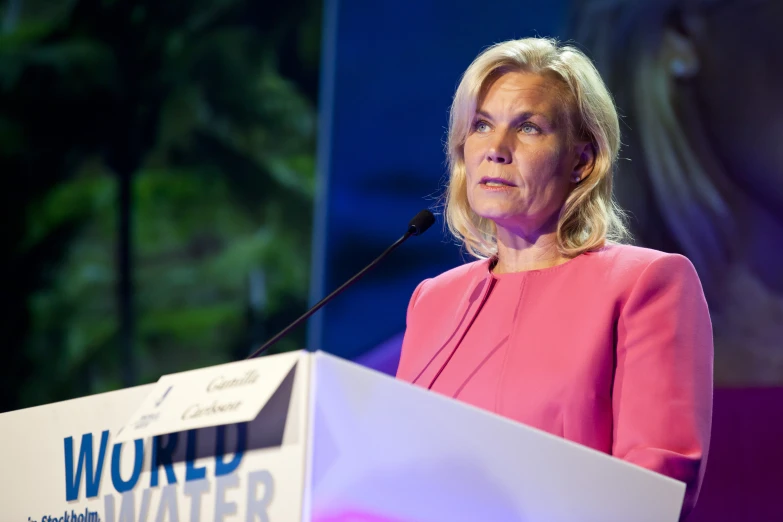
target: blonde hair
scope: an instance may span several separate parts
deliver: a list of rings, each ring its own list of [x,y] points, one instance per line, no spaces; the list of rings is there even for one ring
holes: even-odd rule
[[[567,103],[571,104],[571,138],[590,140],[595,152],[595,160],[591,173],[571,191],[560,212],[557,225],[557,245],[561,254],[569,258],[602,247],[606,241],[620,241],[628,237],[622,213],[612,198],[612,175],[620,144],[620,133],[617,113],[612,99],[595,67],[580,50],[547,38],[526,38],[496,44],[482,52],[466,70],[456,91],[450,113],[447,149],[450,176],[445,196],[445,215],[448,228],[473,256],[480,258],[492,257],[498,252],[495,223],[477,215],[468,203],[464,145],[473,123],[480,98],[491,83],[507,72],[515,71],[554,76],[562,83]]]
[[[640,160],[622,164],[623,180],[628,180],[628,186],[620,186],[619,199],[637,218],[637,228],[646,244],[658,248],[679,250],[693,262],[706,286],[719,277],[730,256],[729,247],[734,224],[728,207],[716,184],[699,160],[680,122],[674,107],[675,94],[669,72],[672,65],[660,51],[673,10],[684,0],[577,0],[571,14],[570,35],[591,52],[598,68],[617,97],[618,106],[622,109],[634,131],[630,138],[629,156]],[[698,0],[703,9],[717,4],[715,0]]]

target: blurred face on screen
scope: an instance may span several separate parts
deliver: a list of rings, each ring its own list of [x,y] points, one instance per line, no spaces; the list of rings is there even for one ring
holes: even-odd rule
[[[783,17],[783,0],[573,0],[572,36],[592,52],[630,124],[623,129],[629,143],[626,152],[631,160],[622,163],[617,191],[620,204],[628,210],[640,245],[686,254],[695,264],[708,297],[714,324],[716,384],[782,384],[783,378],[783,202],[783,39],[779,35]]]
[[[701,101],[705,127],[713,143],[713,149],[733,182],[757,201],[779,216],[783,216],[783,40],[780,35],[780,28],[783,23],[783,0],[734,0],[730,2],[722,2],[698,16],[698,22],[692,31],[692,39],[699,62],[698,71],[694,78],[697,99]]]
[[[563,97],[564,88],[558,80],[548,76],[517,72],[508,72],[491,83],[478,103],[474,121],[464,146],[464,156],[467,174],[467,197],[472,210],[482,217],[493,221],[500,228],[523,234],[534,233],[556,223],[558,213],[574,184],[573,177],[575,172],[580,172],[580,162],[584,162],[580,150],[585,149],[585,144],[570,144],[568,110]]]

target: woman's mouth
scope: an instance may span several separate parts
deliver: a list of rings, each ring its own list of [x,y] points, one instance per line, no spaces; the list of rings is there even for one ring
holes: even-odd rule
[[[489,189],[496,189],[494,190],[513,188],[517,186],[510,181],[500,178],[493,178],[485,177],[480,180],[480,184],[482,188]]]

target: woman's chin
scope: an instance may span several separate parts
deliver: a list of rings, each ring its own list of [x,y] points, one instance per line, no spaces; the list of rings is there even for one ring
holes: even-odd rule
[[[524,215],[517,209],[490,208],[490,209],[485,208],[485,209],[474,210],[476,214],[483,218],[494,222],[497,224],[501,224],[519,221],[524,221]]]

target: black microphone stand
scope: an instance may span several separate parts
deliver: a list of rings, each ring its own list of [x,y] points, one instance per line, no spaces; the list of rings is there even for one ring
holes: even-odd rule
[[[321,300],[306,312],[266,342],[252,353],[246,357],[246,360],[257,357],[262,354],[270,347],[295,328],[305,321],[332,299],[341,293],[375,266],[410,237],[414,235],[420,235],[434,223],[435,219],[432,213],[424,209],[412,219],[405,234],[395,242],[367,266],[327,296]]]

